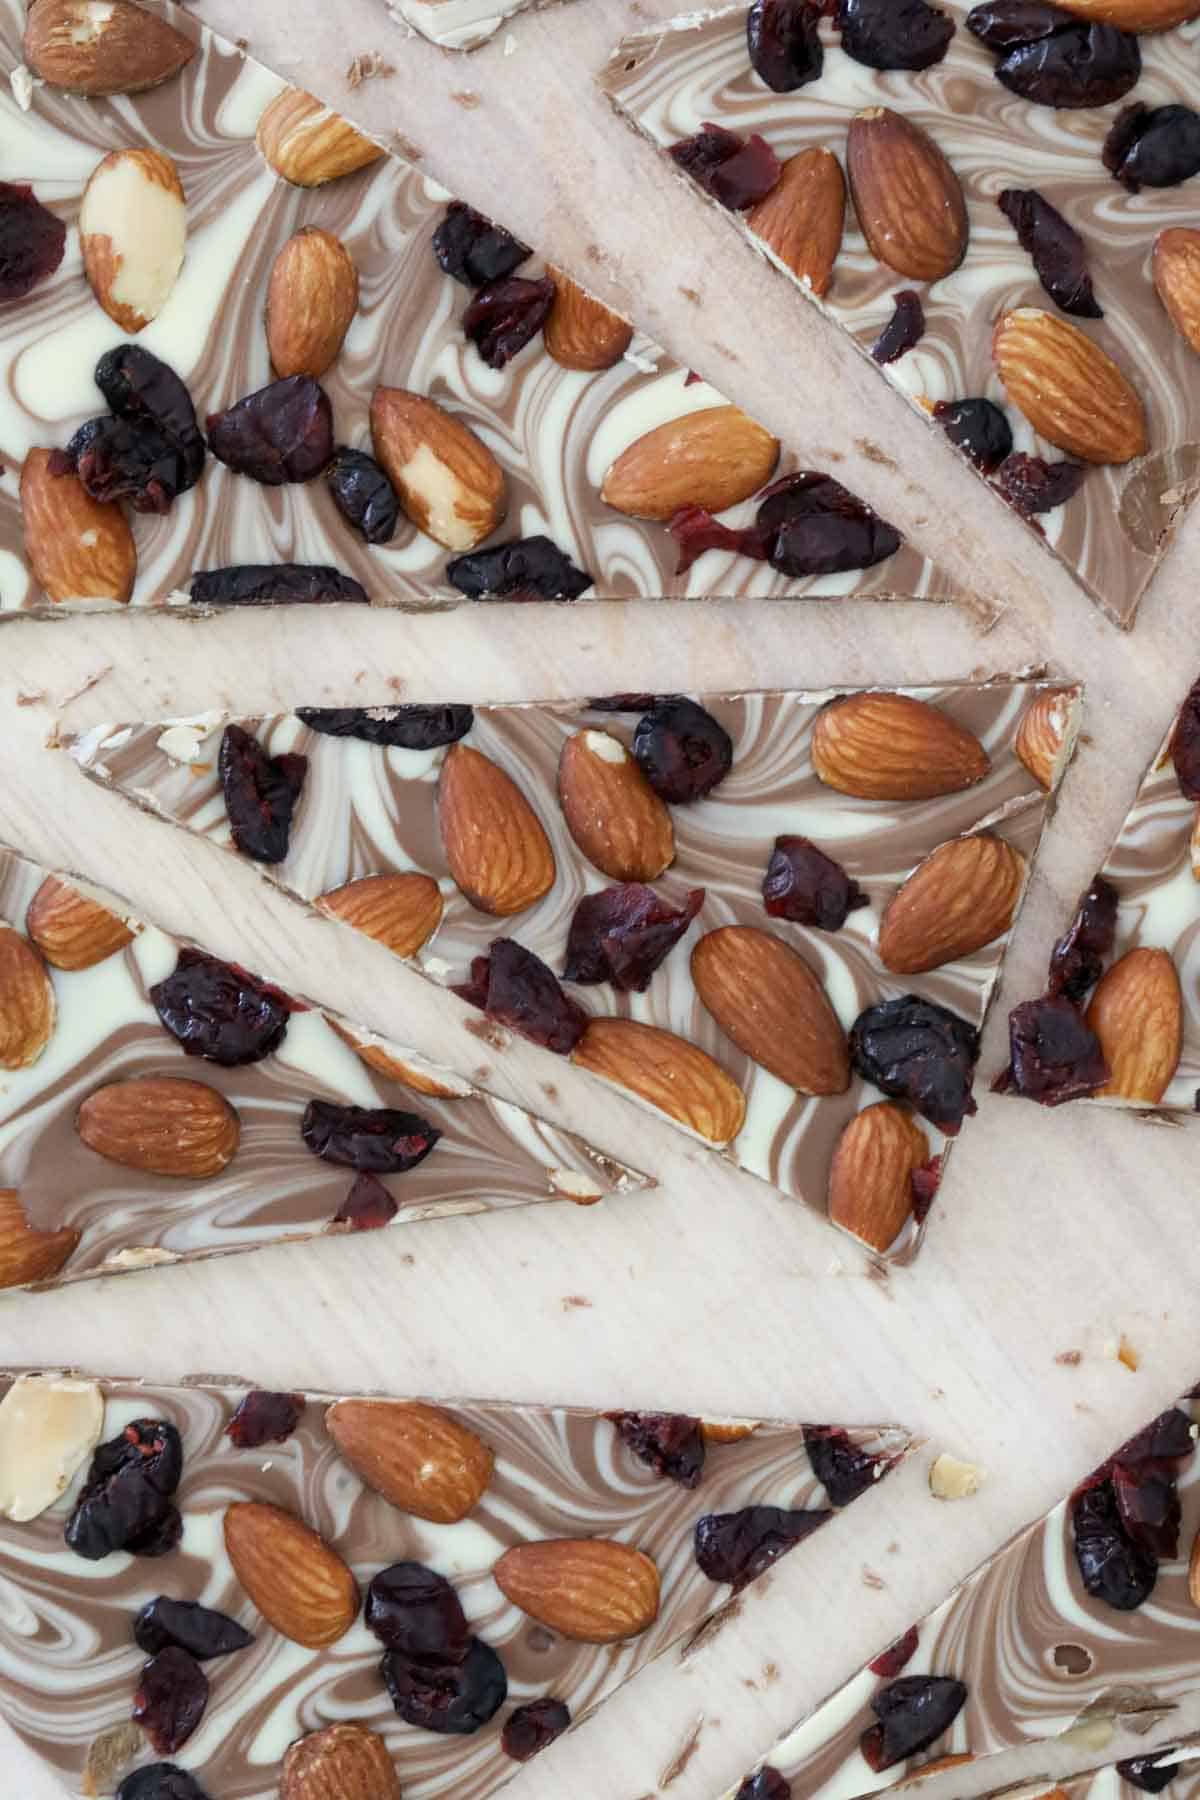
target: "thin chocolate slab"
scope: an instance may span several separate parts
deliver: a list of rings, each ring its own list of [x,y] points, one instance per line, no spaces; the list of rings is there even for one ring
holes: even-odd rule
[[[554,0],[394,0],[394,11],[417,32],[443,48],[460,51],[476,49],[493,38],[510,20],[540,4],[550,4]]]

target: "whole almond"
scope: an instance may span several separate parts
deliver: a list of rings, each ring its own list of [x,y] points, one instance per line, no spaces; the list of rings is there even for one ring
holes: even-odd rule
[[[290,1640],[312,1649],[328,1647],[342,1637],[355,1620],[359,1609],[359,1592],[352,1572],[319,1534],[294,1515],[272,1504],[239,1501],[226,1507],[223,1530],[225,1546],[238,1581],[267,1621]]]
[[[313,1732],[292,1744],[284,1755],[280,1773],[279,1800],[401,1800],[400,1781],[383,1737],[357,1723],[338,1723]]]
[[[1168,30],[1200,16],[1200,0],[1057,0],[1064,10],[1089,21],[1107,23],[1133,34],[1154,33]]]
[[[466,1518],[476,1508],[489,1485],[494,1467],[494,1454],[478,1435],[445,1409],[425,1403],[350,1399],[335,1402],[325,1414],[326,1427],[341,1453],[365,1483],[402,1511],[437,1524],[450,1525]]]
[[[473,906],[494,916],[511,916],[535,904],[552,888],[557,873],[552,848],[541,823],[510,776],[485,754],[459,742],[450,747],[443,763],[438,785],[438,818],[451,876]]]
[[[310,225],[299,230],[281,247],[271,268],[266,307],[266,332],[272,368],[279,378],[305,374],[317,379],[334,363],[358,307],[359,281],[356,267],[345,245],[332,232]]]
[[[63,1227],[53,1231],[36,1230],[29,1223],[16,1190],[0,1190],[0,1289],[50,1280],[60,1272],[80,1242],[81,1232]]]
[[[25,552],[36,579],[51,601],[56,603],[85,598],[128,602],[135,580],[137,560],[133,534],[121,508],[116,502],[100,503],[90,498],[75,472],[52,473],[52,451],[36,447],[27,453],[21,474],[20,495]]]
[[[819,780],[840,792],[862,799],[898,801],[934,798],[973,786],[985,777],[991,765],[980,740],[935,706],[902,694],[872,691],[847,695],[822,709],[813,726],[810,757]]]
[[[1052,792],[1074,747],[1077,689],[1052,689],[1038,693],[1024,710],[1014,743],[1015,754],[1028,772],[1046,792]]]
[[[897,974],[923,973],[972,954],[1009,931],[1024,887],[1027,863],[1019,851],[988,831],[941,843],[913,872],[887,902],[878,932],[878,953],[884,966]]]
[[[355,1036],[342,1022],[327,1014],[327,1021],[342,1040],[349,1045],[366,1065],[378,1073],[422,1094],[448,1098],[467,1098],[475,1092],[470,1083],[421,1059],[413,1059],[411,1053],[401,1056],[381,1042],[365,1040]]]
[[[554,282],[555,296],[543,330],[544,347],[554,360],[567,369],[592,372],[610,368],[622,359],[632,340],[634,328],[631,324],[591,295],[560,270],[551,268],[548,272]]]
[[[887,267],[913,280],[932,283],[952,273],[963,261],[968,244],[969,228],[965,199],[957,175],[933,138],[910,120],[889,109],[875,106],[855,115],[848,130],[847,161],[850,188],[859,224],[872,254]]]
[[[779,181],[769,194],[746,214],[747,228],[768,247],[778,261],[819,297],[827,294],[845,230],[846,183],[837,157],[823,147],[810,147],[785,160]]]
[[[100,305],[124,332],[137,333],[159,314],[169,297],[183,265],[187,225],[185,196],[174,162],[158,149],[144,147],[112,151],[96,166],[85,188],[79,212],[79,232],[86,276]]]
[[[196,45],[157,15],[128,0],[38,0],[28,12],[23,45],[24,60],[33,73],[54,88],[95,97],[139,93],[176,75],[195,54]]]
[[[287,181],[302,187],[315,187],[357,171],[379,160],[386,153],[339,115],[306,91],[287,87],[270,103],[260,117],[256,132],[256,145],[270,166]]]
[[[697,506],[717,513],[751,496],[769,480],[779,458],[779,443],[737,407],[727,405],[699,410],[650,430],[631,444],[613,463],[604,477],[600,497],[623,515],[666,521],[682,507]]]
[[[81,1139],[91,1150],[123,1166],[160,1175],[197,1179],[217,1174],[226,1167],[238,1149],[240,1127],[237,1113],[220,1092],[200,1082],[177,1078],[145,1076],[110,1083],[91,1094],[79,1108],[75,1125]]]
[[[772,933],[748,926],[728,926],[706,933],[691,952],[691,972],[699,997],[725,1033],[747,1056],[796,1090],[817,1096],[844,1093],[850,1079],[846,1035],[818,978],[798,952]]]
[[[51,874],[41,883],[26,913],[25,927],[29,938],[48,964],[68,972],[92,968],[133,941],[134,932],[115,912],[72,885]]]
[[[397,874],[362,877],[320,896],[314,904],[402,957],[411,957],[434,935],[441,921],[444,903],[436,880],[417,871]]]
[[[1165,949],[1136,947],[1127,952],[1105,972],[1094,992],[1085,1019],[1099,1040],[1111,1078],[1096,1094],[1157,1105],[1163,1098],[1178,1065],[1182,1041],[1183,1011],[1180,984],[1173,960]]]
[[[1161,232],[1155,241],[1152,268],[1155,288],[1175,327],[1193,350],[1200,352],[1200,230],[1186,227],[1173,227]]]
[[[603,1645],[626,1640],[644,1632],[657,1619],[660,1602],[660,1576],[653,1559],[641,1552],[611,1540],[561,1538],[518,1544],[502,1554],[492,1573],[502,1593],[515,1606],[551,1630],[574,1641]]]
[[[1040,308],[1022,307],[1002,314],[993,332],[993,358],[1009,398],[1044,440],[1089,464],[1123,464],[1146,452],[1148,446],[1146,420],[1141,400],[1120,369],[1092,338],[1069,322]]]
[[[55,992],[41,957],[24,936],[6,924],[0,924],[0,1069],[15,1070],[31,1065],[41,1056],[53,1032],[56,1016]]]
[[[698,1047],[668,1031],[627,1018],[593,1018],[571,1055],[572,1062],[626,1089],[710,1143],[724,1145],[736,1137],[744,1122],[747,1102],[742,1090],[714,1059]]]
[[[403,388],[377,387],[370,406],[371,428],[375,454],[396,490],[405,513],[417,528],[449,550],[462,554],[473,549],[499,526],[507,510],[506,480],[498,461],[472,429],[433,401]]]
[[[930,1147],[926,1135],[907,1112],[889,1102],[880,1102],[861,1109],[842,1131],[831,1163],[828,1194],[830,1219],[878,1252],[887,1251],[911,1216],[913,1204],[912,1173],[930,1160]]]
[[[566,824],[583,855],[603,873],[620,882],[649,882],[661,874],[674,860],[675,851],[672,821],[666,805],[651,787],[640,766],[619,739],[607,732],[587,728],[565,740],[558,765],[558,794]]]

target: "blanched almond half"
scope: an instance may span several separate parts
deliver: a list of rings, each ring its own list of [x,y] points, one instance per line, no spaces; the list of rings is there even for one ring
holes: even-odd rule
[[[0,924],[0,1069],[17,1070],[36,1062],[43,1052],[53,1031],[56,1017],[56,1003],[54,989],[41,958],[25,937],[8,925]]]
[[[85,272],[98,302],[124,331],[136,333],[158,316],[170,295],[184,262],[187,222],[185,196],[174,162],[161,151],[149,147],[113,151],[96,167],[85,188],[78,220]]]
[[[1183,1007],[1179,980],[1173,960],[1165,949],[1135,946],[1107,970],[1094,991],[1085,1019],[1099,1040],[1111,1079],[1096,1094],[1156,1105],[1163,1098],[1178,1065],[1182,1041]]]
[[[711,1056],[690,1042],[666,1030],[626,1018],[593,1018],[571,1055],[572,1062],[623,1087],[709,1142],[724,1145],[734,1138],[744,1123],[747,1101],[741,1089]]]
[[[97,1383],[58,1375],[22,1375],[12,1383],[0,1404],[0,1515],[20,1524],[35,1519],[60,1499],[101,1438],[105,1405]]]
[[[699,998],[729,1038],[751,1059],[800,1092],[822,1095],[843,1093],[850,1080],[846,1035],[821,984],[806,961],[782,939],[755,927],[727,926],[704,934],[691,953],[691,972]]]
[[[443,903],[438,883],[419,871],[363,877],[317,898],[316,906],[383,945],[397,955],[410,958],[434,935],[442,919]]]
[[[631,444],[613,463],[602,481],[601,498],[624,515],[667,521],[681,507],[698,506],[717,513],[751,496],[770,479],[779,458],[779,442],[735,406],[723,406],[699,410],[651,430]]]
[[[452,552],[465,553],[475,548],[499,526],[508,507],[505,477],[495,457],[473,430],[434,401],[401,388],[378,387],[371,401],[371,428],[375,454],[395,488],[406,514],[417,528]]]
[[[29,450],[21,472],[20,495],[25,551],[37,582],[52,602],[59,603],[79,599],[107,599],[126,604],[131,597],[138,560],[132,532],[119,503],[99,503],[89,496],[75,472],[53,473],[50,466],[54,453],[41,447]]]
[[[620,882],[650,882],[672,863],[675,853],[673,829],[669,811],[623,743],[611,733],[587,728],[564,741],[558,768],[558,793],[564,817],[579,850],[603,873]]]
[[[477,909],[496,916],[510,916],[534,905],[555,883],[556,865],[549,840],[535,813],[508,774],[487,756],[462,742],[451,746],[442,765],[438,791],[439,825],[450,871],[457,886]]]
[[[634,328],[631,324],[591,295],[560,270],[548,269],[555,286],[555,296],[542,332],[546,350],[555,361],[568,369],[591,372],[607,369],[621,360],[632,341]]]

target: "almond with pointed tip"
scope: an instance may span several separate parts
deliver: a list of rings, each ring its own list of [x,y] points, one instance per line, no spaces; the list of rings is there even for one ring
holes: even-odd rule
[[[362,877],[316,898],[317,907],[383,945],[400,957],[411,957],[434,935],[442,919],[443,901],[437,882],[430,876],[415,872]]]
[[[24,61],[35,74],[53,88],[94,97],[139,93],[172,78],[194,57],[196,45],[155,13],[127,0],[38,0],[28,11],[23,44]]]
[[[1200,229],[1173,226],[1161,232],[1155,241],[1152,264],[1154,286],[1176,329],[1194,351],[1200,352]]]
[[[1096,987],[1086,1013],[1086,1022],[1098,1038],[1111,1078],[1095,1095],[1157,1105],[1162,1100],[1178,1065],[1182,1041],[1183,1009],[1179,978],[1170,954],[1164,949],[1138,946],[1126,952],[1107,970]]]
[[[122,509],[116,502],[101,503],[91,499],[75,472],[53,473],[50,466],[53,452],[35,447],[27,453],[20,478],[20,499],[25,551],[37,582],[52,602],[59,603],[80,599],[105,599],[127,604],[136,577],[137,557],[133,535]]]
[[[934,798],[968,788],[985,778],[990,766],[985,748],[973,734],[935,706],[900,693],[865,691],[834,700],[819,713],[812,730],[811,760],[819,780],[840,792],[862,799],[900,801]]]
[[[969,233],[966,204],[959,178],[931,135],[902,115],[885,107],[870,107],[851,119],[847,143],[847,171],[856,214],[868,247],[879,262],[909,279],[926,283],[937,282],[957,269],[966,255]]]
[[[358,1723],[344,1722],[324,1727],[294,1742],[285,1753],[280,1771],[279,1800],[402,1800],[400,1781],[383,1737]]]
[[[478,1435],[445,1409],[422,1402],[347,1399],[335,1402],[325,1414],[325,1426],[342,1455],[366,1484],[404,1512],[441,1525],[455,1524],[474,1511],[489,1486],[494,1466],[494,1454]]]
[[[81,1232],[63,1227],[49,1232],[31,1227],[16,1190],[0,1190],[0,1289],[51,1280],[61,1271],[80,1242]]]
[[[560,366],[576,371],[597,372],[612,367],[622,359],[632,340],[634,326],[606,306],[558,269],[551,268],[547,271],[554,283],[556,293],[543,330],[545,349]]]
[[[460,554],[474,549],[501,524],[507,509],[507,487],[503,471],[490,450],[470,427],[432,400],[405,389],[380,386],[373,393],[370,412],[374,452],[396,490],[405,513],[416,527],[447,549]]]
[[[691,973],[700,1000],[729,1038],[752,1060],[800,1092],[817,1095],[840,1094],[848,1088],[850,1076],[846,1035],[818,978],[801,955],[772,933],[748,926],[726,926],[704,934],[691,953]]]
[[[912,1214],[913,1201],[912,1174],[930,1160],[928,1137],[905,1110],[887,1101],[867,1106],[857,1113],[842,1131],[831,1162],[828,1193],[829,1217],[838,1225],[881,1254],[892,1245]]]
[[[845,179],[836,156],[826,148],[818,146],[801,151],[784,162],[778,184],[745,215],[748,228],[795,277],[819,297],[828,293],[844,232],[846,201]]]
[[[265,1619],[288,1639],[311,1649],[325,1648],[340,1639],[352,1625],[359,1611],[359,1592],[352,1572],[320,1535],[292,1513],[269,1503],[237,1502],[226,1507],[223,1529],[224,1541],[236,1578]]]
[[[42,1055],[54,1029],[57,1011],[54,989],[41,957],[24,936],[10,926],[0,923],[0,1069],[17,1070],[31,1065]]]
[[[68,972],[90,969],[133,942],[134,933],[128,924],[112,910],[60,877],[51,874],[42,882],[28,908],[25,923],[26,933],[48,964]]]
[[[515,1606],[551,1630],[573,1641],[602,1645],[623,1641],[642,1634],[657,1618],[660,1604],[660,1576],[654,1561],[642,1552],[612,1540],[562,1538],[517,1544],[503,1554],[492,1571],[501,1592]]]
[[[558,767],[558,795],[566,823],[580,851],[599,870],[617,882],[649,882],[660,876],[675,858],[673,826],[668,808],[650,785],[642,769],[619,739],[609,732],[587,728],[572,735],[563,744]]]
[[[557,870],[550,842],[536,814],[509,775],[485,754],[458,742],[447,751],[439,779],[438,814],[441,836],[452,878],[474,907],[493,916],[511,916],[534,905],[552,888]]]
[[[1024,887],[1027,867],[1024,856],[1001,838],[987,831],[947,841],[934,849],[893,894],[884,908],[878,935],[878,954],[884,966],[896,974],[924,973],[971,955],[1009,931]]]
[[[171,294],[183,264],[187,229],[186,201],[176,166],[166,154],[150,146],[111,151],[95,168],[84,190],[78,222],[85,273],[98,302],[122,330],[135,335],[160,314]]]
[[[81,1103],[75,1125],[83,1144],[108,1160],[144,1172],[193,1180],[215,1175],[227,1166],[238,1149],[241,1129],[236,1111],[221,1093],[201,1082],[171,1077],[140,1076],[114,1082],[97,1089]]]
[[[287,87],[269,104],[259,118],[256,135],[257,148],[274,171],[295,186],[316,187],[355,172],[381,159],[386,152],[335,112],[306,91]]]
[[[747,1103],[743,1091],[712,1057],[689,1041],[663,1029],[630,1018],[593,1018],[570,1056],[573,1063],[624,1088],[708,1142],[723,1145],[734,1139],[744,1123]]]
[[[1008,396],[1040,436],[1064,452],[1090,464],[1123,464],[1145,453],[1148,447],[1146,415],[1141,399],[1119,367],[1095,341],[1075,325],[1041,308],[1021,307],[1002,313],[993,331],[993,359]]]
[[[271,268],[266,305],[266,332],[272,368],[279,378],[302,375],[320,378],[336,359],[358,306],[359,278],[354,262],[342,241],[334,233],[311,225],[299,229],[280,249]]]
[[[604,477],[600,495],[607,504],[627,516],[668,521],[681,507],[698,506],[717,513],[750,497],[769,480],[779,459],[779,443],[735,405],[703,408],[653,429],[634,441],[613,463]]]
[[[1078,689],[1052,689],[1037,694],[1024,711],[1014,743],[1014,751],[1021,763],[1044,791],[1052,792],[1061,776],[1074,746]]]

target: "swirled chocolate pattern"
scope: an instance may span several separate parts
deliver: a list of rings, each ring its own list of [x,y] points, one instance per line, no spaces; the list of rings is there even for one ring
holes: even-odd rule
[[[798,1093],[737,1049],[700,1002],[689,972],[690,950],[703,933],[727,924],[776,926],[818,973],[845,1028],[868,1004],[911,991],[946,1005],[976,1025],[981,1024],[1000,969],[1006,938],[922,976],[896,976],[883,968],[874,945],[882,909],[900,882],[939,844],[987,824],[1032,861],[1043,827],[1047,797],[1013,752],[1024,709],[1047,684],[1003,682],[910,690],[977,735],[991,760],[983,781],[935,800],[886,802],[841,796],[817,778],[809,758],[813,724],[830,694],[777,691],[698,697],[733,739],[733,769],[706,799],[672,811],[676,855],[658,890],[679,900],[692,887],[707,890],[701,914],[641,995],[619,995],[607,986],[580,990],[578,998],[594,1013],[620,1013],[677,1032],[716,1058],[748,1096],[748,1116],[730,1151],[741,1166],[825,1212],[827,1176],[835,1142],[850,1117],[880,1095],[856,1077],[845,1094],[820,1099]],[[266,871],[306,902],[361,875],[417,869],[437,878],[446,903],[441,926],[418,956],[418,967],[437,980],[457,982],[506,924],[475,909],[453,884],[439,831],[436,784],[445,751],[409,752],[321,735],[291,715],[243,722],[275,753],[299,749],[310,761],[286,862]],[[609,884],[578,851],[555,795],[558,763],[564,742],[583,726],[602,728],[629,744],[637,715],[593,711],[581,704],[479,707],[466,743],[498,762],[532,803],[551,841],[558,876],[543,900],[508,922],[506,931],[560,972],[571,919],[580,898]],[[161,724],[105,725],[67,743],[83,770],[146,807],[229,848],[231,839],[215,763],[222,720],[207,716],[196,729],[208,732],[190,762],[177,762]],[[760,889],[775,837],[795,833],[808,837],[843,865],[871,899],[834,934],[767,919]],[[906,1260],[916,1249],[922,1227],[911,1219],[891,1250]],[[930,1128],[935,1152],[946,1147]]]
[[[391,0],[391,9],[425,37],[445,48],[462,51],[474,49],[491,39],[507,20],[539,4],[539,0]]]
[[[1200,22],[1140,40],[1144,74],[1128,100],[1100,109],[1055,111],[1015,97],[994,78],[994,58],[966,28],[963,0],[938,1],[958,25],[945,59],[921,73],[877,72],[849,58],[828,25],[823,75],[794,93],[769,91],[748,62],[744,5],[691,16],[623,41],[601,79],[614,104],[659,145],[671,145],[711,121],[741,133],[761,132],[781,159],[820,144],[844,159],[848,120],[862,109],[883,104],[930,132],[949,159],[966,191],[971,233],[967,256],[959,270],[922,292],[927,329],[917,348],[883,372],[918,405],[985,395],[1004,406],[1004,390],[991,364],[993,322],[1009,307],[1050,303],[996,200],[1005,187],[1036,188],[1065,215],[1083,238],[1105,318],[1087,322],[1087,333],[1115,358],[1139,391],[1148,415],[1151,452],[1128,466],[1092,468],[1075,498],[1039,519],[1047,541],[1109,615],[1127,627],[1179,519],[1200,484],[1200,362],[1172,325],[1150,282],[1150,257],[1155,238],[1164,227],[1196,224],[1195,184],[1129,194],[1102,167],[1101,144],[1122,104],[1194,102]],[[832,286],[820,304],[869,353],[907,281],[874,260],[850,212]],[[1039,440],[1014,407],[1007,407],[1017,449],[1057,459],[1061,453]]]
[[[805,1450],[803,1426],[777,1421],[755,1422],[734,1441],[708,1441],[701,1482],[693,1491],[662,1477],[625,1447],[602,1413],[464,1401],[449,1410],[495,1452],[494,1471],[478,1507],[457,1525],[434,1525],[401,1511],[361,1482],[325,1430],[324,1413],[333,1396],[309,1396],[295,1434],[260,1451],[238,1451],[224,1434],[242,1392],[205,1382],[181,1388],[105,1379],[105,1439],[140,1415],[168,1419],[183,1436],[184,1474],[176,1499],[185,1519],[182,1545],[167,1557],[147,1562],[119,1551],[96,1564],[83,1561],[64,1546],[63,1529],[81,1479],[47,1512],[28,1525],[0,1519],[0,1713],[76,1792],[89,1746],[100,1733],[128,1719],[142,1656],[131,1639],[137,1609],[159,1593],[211,1606],[243,1622],[256,1638],[251,1648],[207,1667],[213,1688],[204,1720],[176,1760],[193,1771],[212,1800],[275,1800],[280,1758],[298,1736],[339,1720],[358,1721],[385,1735],[407,1800],[481,1800],[519,1771],[500,1748],[500,1729],[511,1707],[548,1694],[567,1703],[575,1724],[680,1637],[692,1635],[730,1593],[704,1576],[693,1557],[693,1529],[700,1516],[760,1505],[828,1512],[829,1501]],[[300,1516],[332,1545],[364,1587],[378,1570],[399,1560],[418,1560],[455,1583],[472,1630],[502,1657],[508,1676],[508,1706],[472,1737],[444,1737],[406,1725],[394,1716],[378,1673],[381,1648],[360,1619],[329,1649],[312,1652],[283,1638],[261,1618],[236,1579],[224,1547],[220,1519],[229,1502],[270,1502]],[[527,1617],[505,1599],[490,1575],[497,1558],[514,1544],[559,1537],[614,1539],[652,1556],[662,1579],[657,1619],[639,1636],[605,1648],[571,1641]],[[888,1428],[849,1431],[882,1475],[907,1447],[907,1434]]]
[[[345,1228],[331,1223],[346,1199],[355,1174],[312,1155],[301,1140],[300,1121],[310,1099],[367,1107],[389,1106],[418,1113],[444,1134],[420,1166],[384,1179],[397,1208],[394,1224],[566,1197],[582,1202],[643,1187],[647,1180],[567,1133],[430,1065],[412,1053],[348,1025],[358,1041],[381,1049],[443,1084],[446,1096],[414,1092],[367,1066],[322,1013],[308,1008],[291,1014],[280,1050],[258,1062],[230,1069],[187,1055],[160,1022],[148,990],[174,969],[180,945],[161,932],[142,925],[129,945],[88,970],[50,970],[57,1004],[57,1020],[47,1048],[33,1065],[5,1074],[0,1110],[0,1190],[16,1190],[31,1228],[44,1232],[70,1228],[82,1235],[58,1279],[73,1280],[149,1263],[246,1250]],[[241,1121],[238,1149],[222,1172],[200,1181],[139,1171],[105,1159],[83,1143],[75,1124],[79,1105],[106,1084],[148,1075],[200,1081],[227,1097]],[[9,851],[0,850],[0,919],[21,930],[45,872]]]

